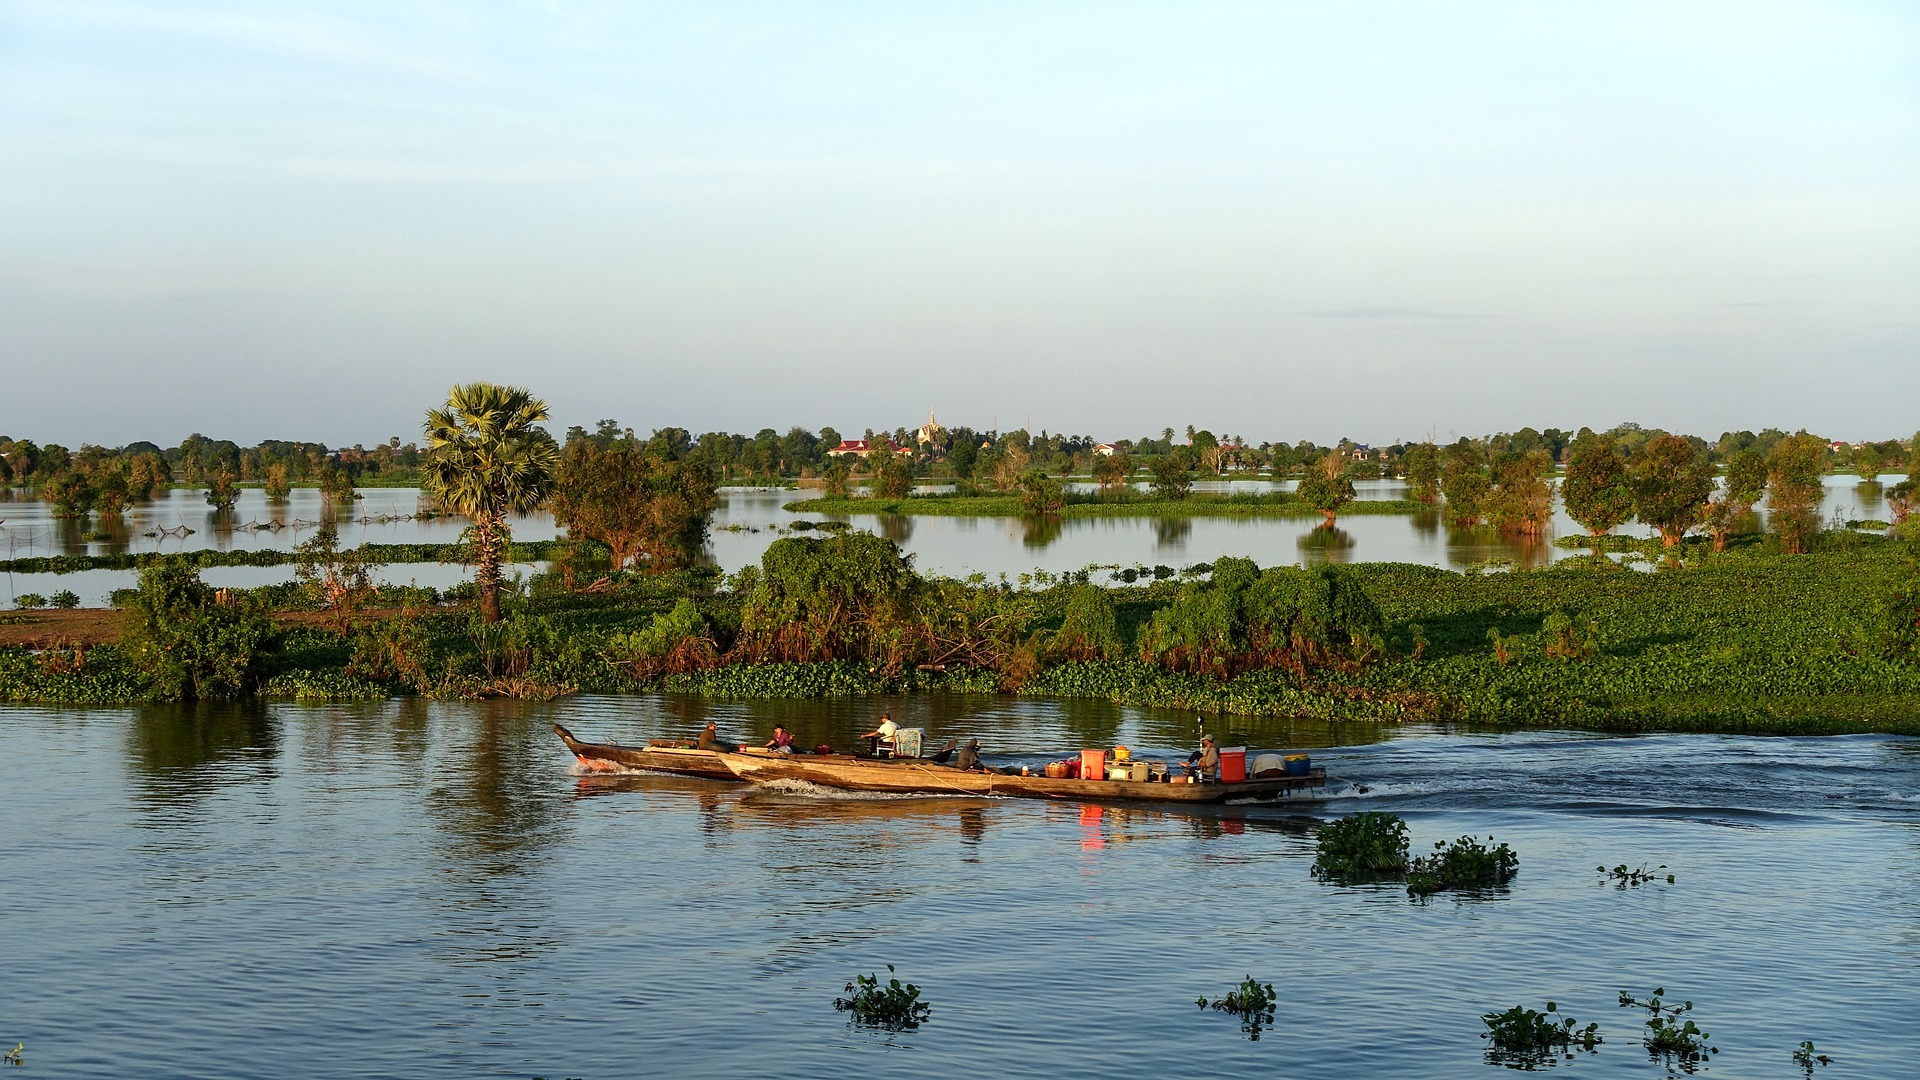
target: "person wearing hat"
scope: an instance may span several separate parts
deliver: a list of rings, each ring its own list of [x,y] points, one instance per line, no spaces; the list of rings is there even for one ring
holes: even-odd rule
[[[960,748],[956,760],[956,768],[965,771],[986,771],[984,766],[979,757],[980,741],[976,738],[971,740]]]
[[[1200,782],[1218,781],[1220,773],[1220,757],[1218,748],[1210,734],[1202,734],[1200,749],[1190,756],[1186,766],[1189,776]]]
[[[895,748],[898,726],[890,719],[890,714],[883,712],[881,720],[874,731],[862,734],[860,738],[871,740],[868,746],[873,757],[892,757]]]
[[[709,721],[698,737],[697,744],[697,749],[720,752],[733,752],[738,749],[737,745],[718,739],[715,721]]]

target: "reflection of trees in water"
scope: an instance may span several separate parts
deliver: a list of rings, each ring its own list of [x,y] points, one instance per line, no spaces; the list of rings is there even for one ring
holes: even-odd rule
[[[878,534],[897,544],[902,544],[911,538],[913,531],[913,522],[911,516],[896,514],[878,514],[877,519]]]
[[[467,713],[440,727],[443,740],[454,729],[471,741],[442,746],[438,759],[427,764],[433,782],[424,804],[431,820],[450,842],[439,851],[451,860],[457,878],[476,882],[498,875],[519,875],[528,869],[529,856],[550,844],[555,837],[561,802],[543,788],[562,766],[554,751],[552,736],[544,722],[525,721],[526,703],[498,701],[435,707],[443,712]]]
[[[241,776],[248,781],[270,780],[277,774],[271,763],[279,754],[279,730],[260,703],[233,704],[201,702],[142,706],[135,712],[127,731],[129,772],[139,783],[141,791],[158,803],[191,805],[234,777],[217,767],[242,760],[258,764]]]
[[[1183,549],[1192,532],[1192,522],[1190,518],[1182,517],[1163,517],[1154,519],[1154,525],[1156,549]]]
[[[1059,719],[1066,732],[1083,747],[1111,747],[1117,741],[1124,717],[1122,709],[1110,702],[1088,699],[1067,699],[1058,701]]]
[[[1481,564],[1491,560],[1506,560],[1518,568],[1529,569],[1546,566],[1551,558],[1551,537],[1545,534],[1530,536],[1508,535],[1491,526],[1449,526],[1447,530],[1446,553],[1449,567],[1457,569]]]
[[[1058,515],[1038,515],[1021,518],[1023,546],[1040,550],[1051,544],[1060,537],[1063,531],[1063,518]]]
[[[1415,512],[1408,518],[1415,534],[1424,537],[1433,538],[1439,535],[1442,519],[1442,513],[1437,508],[1427,508]]]
[[[1876,480],[1860,482],[1854,486],[1854,493],[1863,517],[1869,519],[1880,517],[1884,494],[1884,487]]]
[[[1351,534],[1331,524],[1323,524],[1313,528],[1299,538],[1298,545],[1308,565],[1345,563],[1356,543]]]

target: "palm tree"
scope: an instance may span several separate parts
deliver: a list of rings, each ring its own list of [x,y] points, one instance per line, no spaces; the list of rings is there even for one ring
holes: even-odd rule
[[[452,387],[446,408],[428,411],[424,427],[429,453],[422,473],[427,491],[445,508],[471,520],[482,621],[498,622],[500,569],[508,534],[505,515],[530,512],[545,503],[551,490],[559,453],[553,438],[538,424],[549,419],[547,404],[522,388],[476,383]]]

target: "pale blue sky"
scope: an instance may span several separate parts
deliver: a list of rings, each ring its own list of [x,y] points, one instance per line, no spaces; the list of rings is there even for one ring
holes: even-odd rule
[[[1713,435],[1728,427],[1807,426],[1841,438],[1907,436],[1920,422],[1920,3],[951,4],[130,4],[5,0],[0,28],[0,433],[56,440],[305,437],[336,443],[413,435],[450,382],[482,378],[526,384],[552,401],[558,422],[730,428],[911,425],[937,406],[943,421],[1129,436],[1191,423],[1260,440],[1404,437],[1632,420]]]

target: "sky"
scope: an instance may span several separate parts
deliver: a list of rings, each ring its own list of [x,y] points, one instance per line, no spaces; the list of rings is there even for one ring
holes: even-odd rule
[[[1908,437],[1920,428],[1920,5],[1911,2],[1251,3],[242,3],[0,2],[0,434],[61,443],[296,438],[337,445],[418,436],[422,414],[459,381],[525,385],[550,402],[556,428],[610,417],[638,429],[890,428],[922,421],[1130,437],[1191,425],[1255,440],[1375,441],[1629,422],[1695,433],[1805,427],[1841,439]]]

